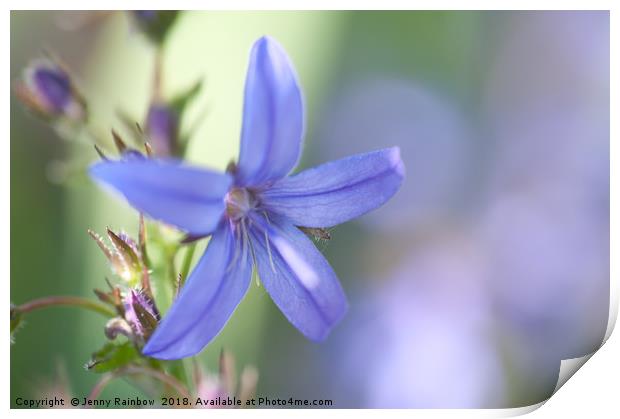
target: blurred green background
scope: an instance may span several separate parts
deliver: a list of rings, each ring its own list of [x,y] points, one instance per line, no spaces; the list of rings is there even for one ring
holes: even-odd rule
[[[379,381],[368,364],[387,364],[378,349],[390,343],[379,335],[357,343],[348,330],[379,317],[359,312],[376,288],[388,283],[395,269],[426,245],[425,240],[477,224],[471,220],[492,192],[488,179],[496,179],[493,152],[503,143],[492,133],[496,120],[491,89],[512,85],[515,91],[500,91],[501,103],[516,102],[520,85],[504,79],[497,63],[514,40],[534,24],[548,47],[531,53],[542,58],[556,47],[573,49],[576,41],[561,36],[573,18],[587,26],[591,19],[603,33],[591,43],[608,42],[608,15],[561,18],[552,14],[430,12],[183,12],[165,44],[163,71],[164,96],[170,97],[203,78],[203,90],[182,118],[182,131],[198,125],[191,139],[188,160],[222,170],[237,153],[241,122],[242,94],[249,49],[255,40],[266,33],[281,42],[295,64],[305,96],[308,129],[301,168],[349,154],[387,146],[392,139],[403,148],[409,191],[401,191],[400,201],[388,204],[384,214],[402,227],[396,231],[368,218],[336,228],[331,241],[320,246],[339,276],[351,301],[351,313],[323,345],[307,342],[278,311],[263,288],[254,284],[221,334],[199,356],[205,366],[215,372],[221,348],[231,350],[239,366],[254,364],[260,372],[258,393],[289,398],[333,398],[336,407],[436,407],[443,399],[376,400],[379,391],[356,383],[355,374],[339,368],[359,350],[365,354],[353,368],[366,381]],[[102,254],[85,232],[90,228],[102,234],[107,226],[137,234],[137,218],[127,205],[99,190],[85,175],[84,166],[98,158],[90,145],[64,142],[47,126],[28,113],[11,96],[11,301],[16,304],[53,293],[93,297],[92,288],[104,286],[104,278],[113,276]],[[121,108],[138,121],[143,121],[150,98],[154,50],[120,12],[70,31],[78,16],[67,12],[11,12],[11,79],[18,78],[29,61],[47,47],[67,62],[89,102],[95,128],[108,138],[109,129],[120,125],[113,112]],[[11,347],[11,398],[35,395],[41,381],[54,379],[59,364],[65,369],[74,395],[85,396],[99,377],[83,368],[91,353],[105,342],[102,317],[69,308],[53,308],[29,314]],[[480,367],[481,394],[469,400],[445,398],[445,407],[510,407],[537,402],[553,390],[559,356],[534,351],[541,340],[529,341],[529,329],[498,314],[494,285],[484,284],[493,331],[491,348],[499,378],[486,379]],[[352,89],[375,85],[376,79],[397,82],[393,97],[375,97],[376,126],[383,127],[375,142],[359,137],[355,127],[375,122],[352,116],[350,132],[340,126],[341,137],[330,136],[349,102]],[[579,71],[547,96],[557,98],[577,82],[581,96],[568,99],[594,110],[608,111],[608,65],[605,73],[605,46],[601,65],[583,77]],[[551,368],[544,377],[519,376],[519,360],[549,356]],[[607,318],[594,315],[582,329],[595,330],[582,347],[591,348],[601,339]],[[601,167],[603,212],[586,217],[604,223],[598,239],[606,244],[606,167]],[[605,303],[608,262],[594,274],[602,290],[584,306],[591,307]],[[117,379],[102,395],[142,395],[129,384]],[[386,102],[414,115],[405,114],[397,123],[381,112]],[[436,99],[411,100],[399,98],[412,85]],[[433,181],[462,162],[467,161],[448,184]],[[401,135],[396,131],[413,119],[426,128]],[[608,161],[608,134],[602,133],[598,157]],[[61,186],[55,181],[58,170],[72,174]],[[436,150],[431,143],[442,135],[450,140]],[[416,388],[395,378],[390,384],[401,389]],[[408,149],[402,140],[420,141],[424,144]],[[526,353],[502,349],[505,345],[527,348]],[[452,121],[459,135],[445,134]],[[67,167],[59,162],[70,157],[76,167]],[[529,150],[532,156],[541,153],[536,142]],[[528,77],[544,77],[532,66]],[[410,328],[410,318],[402,317],[402,328]],[[459,369],[445,371],[447,381]],[[422,184],[433,190],[425,196]],[[518,81],[529,87],[531,79]],[[416,170],[428,163],[425,173]],[[596,128],[608,126],[604,119]]]

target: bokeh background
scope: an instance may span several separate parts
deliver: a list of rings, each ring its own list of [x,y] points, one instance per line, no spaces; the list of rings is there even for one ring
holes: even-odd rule
[[[609,297],[609,16],[608,12],[411,12],[183,12],[169,36],[164,51],[164,94],[171,96],[203,78],[203,90],[181,120],[183,129],[197,126],[190,143],[189,160],[221,169],[237,154],[241,119],[242,91],[249,49],[256,38],[269,33],[284,45],[297,69],[305,93],[308,128],[301,168],[354,153],[400,145],[408,176],[397,196],[380,210],[332,230],[332,240],[319,245],[341,279],[351,304],[349,313],[323,344],[310,343],[284,319],[262,288],[254,284],[222,333],[199,355],[202,364],[214,371],[221,348],[230,349],[240,365],[254,364],[260,372],[258,394],[282,398],[332,398],[336,407],[515,407],[537,403],[552,394],[562,359],[582,356],[600,346],[607,325]],[[112,199],[86,178],[83,167],[97,157],[90,145],[64,142],[48,126],[31,115],[11,97],[11,302],[19,303],[48,294],[90,295],[112,273],[86,230],[104,231],[106,226],[136,234],[137,217],[122,201]],[[150,98],[154,50],[120,12],[83,26],[83,14],[50,12],[11,12],[11,76],[17,78],[28,61],[46,47],[64,59],[73,70],[95,116],[92,124],[103,132],[120,125],[114,111],[120,108],[142,121]],[[82,366],[105,341],[102,317],[68,308],[33,312],[11,346],[11,398],[36,395],[43,384],[56,380],[60,368],[74,395],[85,396],[99,377]],[[102,395],[142,395],[128,383],[117,379]]]

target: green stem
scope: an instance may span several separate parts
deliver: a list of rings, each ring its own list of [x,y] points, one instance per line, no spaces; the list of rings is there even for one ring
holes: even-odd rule
[[[105,305],[100,302],[81,297],[71,296],[50,296],[36,299],[20,305],[15,308],[15,311],[19,313],[27,313],[41,308],[45,308],[55,306],[70,306],[80,308],[84,308],[108,317],[113,317],[117,314]]]
[[[173,294],[176,287],[177,273],[175,266],[175,261],[176,253],[178,249],[174,247],[174,249],[168,251],[167,259],[168,261],[167,265],[168,269],[168,275],[170,279],[171,289],[173,290]]]
[[[154,70],[152,90],[152,99],[155,101],[162,101],[163,79],[163,57],[164,55],[163,46],[159,45],[156,50],[154,57]]]
[[[186,371],[184,359],[178,359],[180,360],[171,361],[170,368],[169,370],[170,374],[181,382],[187,383],[188,387],[190,383]]]
[[[108,384],[114,379],[126,375],[138,375],[140,374],[149,376],[165,384],[174,389],[179,396],[189,398],[190,394],[186,387],[174,377],[157,370],[148,367],[136,366],[127,366],[104,376],[92,389],[88,396],[89,401],[97,398]]]
[[[196,246],[195,242],[187,246],[183,262],[181,269],[181,280],[180,287],[182,287],[189,273],[190,268],[194,253],[195,253]]]

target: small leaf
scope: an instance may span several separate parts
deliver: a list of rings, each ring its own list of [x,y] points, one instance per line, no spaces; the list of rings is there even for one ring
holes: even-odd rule
[[[115,249],[118,256],[122,261],[125,269],[127,272],[120,270],[116,272],[127,280],[134,278],[138,278],[142,273],[142,264],[140,258],[132,246],[125,240],[108,228],[107,233]],[[130,278],[124,277],[126,275],[132,276]]]
[[[100,301],[112,305],[114,305],[114,301],[113,297],[111,293],[107,293],[103,291],[98,289],[93,289],[94,292]]]
[[[162,44],[174,23],[179,13],[178,11],[166,10],[153,11],[151,10],[135,10],[130,12],[138,26],[149,39],[156,44]]]
[[[147,340],[154,331],[157,326],[159,321],[157,317],[153,316],[147,309],[139,304],[134,303],[132,306],[137,316],[141,326],[144,335],[144,339]]]
[[[143,214],[141,213],[140,212],[139,219],[139,228],[138,239],[139,247],[144,259],[146,259],[145,254],[146,256],[146,240],[147,242],[146,233],[146,228]]]
[[[96,144],[94,146],[95,150],[100,158],[105,161],[109,161],[109,159],[105,154],[101,148]]]
[[[98,351],[92,354],[91,360],[86,365],[87,369],[98,373],[102,373],[115,370],[127,365],[141,356],[131,342],[128,341],[122,344],[108,343],[105,345]]]
[[[102,238],[98,234],[93,231],[89,229],[88,233],[95,241],[106,257],[110,263],[115,264],[115,256],[111,249],[104,243]]]
[[[22,320],[22,316],[18,309],[12,304],[11,303],[10,312],[10,329],[11,337],[12,337],[14,332],[20,327]]]
[[[117,287],[113,287],[106,277],[106,281],[107,281],[111,291],[106,292],[99,289],[94,289],[93,291],[96,295],[99,300],[114,307],[116,311],[120,316],[124,316],[124,307],[121,300],[120,289]]]
[[[172,108],[176,111],[178,115],[182,115],[186,107],[197,95],[200,91],[202,87],[202,80],[199,80],[196,82],[185,91],[176,96],[170,103],[171,108]]]
[[[119,154],[123,154],[127,149],[127,146],[123,139],[120,136],[115,130],[112,130],[112,134],[114,142],[115,145],[119,153]]]

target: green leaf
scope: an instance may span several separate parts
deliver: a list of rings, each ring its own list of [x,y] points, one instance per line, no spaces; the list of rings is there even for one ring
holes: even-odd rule
[[[202,80],[198,80],[191,86],[189,88],[172,99],[170,103],[170,107],[176,111],[178,115],[182,115],[186,107],[197,95],[201,91],[202,85]]]
[[[102,373],[116,370],[129,364],[140,357],[139,353],[131,342],[128,341],[121,344],[111,343],[113,342],[108,343],[98,351],[92,354],[91,360],[86,365],[87,369],[98,373]]]
[[[11,304],[10,313],[10,328],[11,342],[13,342],[13,340],[14,334],[17,330],[22,324],[22,316],[21,314],[16,308],[13,304]]]
[[[114,247],[118,254],[123,260],[127,267],[134,272],[140,274],[142,270],[142,264],[140,258],[136,253],[132,246],[111,230],[108,227],[107,232],[109,237]]]

